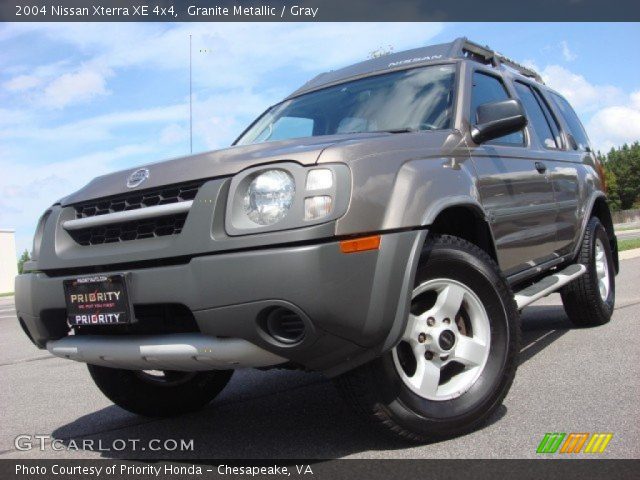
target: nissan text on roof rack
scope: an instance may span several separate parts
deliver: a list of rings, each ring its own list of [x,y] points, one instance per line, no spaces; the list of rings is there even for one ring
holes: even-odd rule
[[[238,367],[295,368],[321,372],[333,379],[349,401],[388,431],[418,441],[466,432],[478,427],[500,406],[514,378],[519,350],[519,310],[549,293],[560,292],[569,319],[577,325],[602,325],[610,320],[614,306],[618,251],[600,169],[580,121],[566,100],[543,83],[538,73],[486,48],[462,38],[450,43],[394,53],[319,75],[256,119],[229,148],[174,159],[99,177],[52,206],[41,216],[34,239],[33,257],[15,283],[19,323],[33,343],[59,357],[87,363],[92,378],[105,395],[124,409],[145,416],[175,415],[201,408],[219,394]]]

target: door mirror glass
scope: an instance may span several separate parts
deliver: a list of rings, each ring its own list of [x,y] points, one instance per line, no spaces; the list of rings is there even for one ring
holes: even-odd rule
[[[527,119],[521,104],[519,100],[512,99],[501,101],[488,103],[478,106],[476,116],[477,124],[472,127],[471,135],[473,140],[478,144],[520,131],[527,125]]]

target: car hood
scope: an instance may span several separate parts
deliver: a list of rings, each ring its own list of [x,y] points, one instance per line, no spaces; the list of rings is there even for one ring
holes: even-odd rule
[[[343,142],[361,142],[373,138],[392,135],[387,133],[357,134],[322,136],[231,147],[219,150],[181,157],[140,166],[97,177],[78,191],[58,201],[64,206],[98,198],[173,184],[232,175],[248,167],[280,161],[293,161],[305,165],[312,165],[317,162],[321,153],[327,148]],[[148,169],[149,175],[146,181],[134,188],[127,188],[127,181],[130,175],[140,168]]]

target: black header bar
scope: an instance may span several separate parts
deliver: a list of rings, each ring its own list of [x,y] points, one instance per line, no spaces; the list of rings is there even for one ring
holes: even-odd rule
[[[584,21],[595,22],[640,21],[640,7],[636,0],[464,0],[247,0],[0,0],[0,21],[33,22],[138,22],[142,21],[171,22],[207,21],[211,22],[286,21],[324,22],[331,21],[408,21],[415,22],[438,21],[556,21],[569,22]]]

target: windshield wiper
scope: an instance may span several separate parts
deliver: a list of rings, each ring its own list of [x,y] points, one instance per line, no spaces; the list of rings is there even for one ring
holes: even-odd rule
[[[380,130],[377,132],[391,133],[395,134],[396,133],[407,133],[420,131],[418,129],[409,127],[403,127],[405,128],[390,129],[386,129]]]
[[[404,133],[417,132],[421,130],[409,127],[402,127],[404,128],[390,129],[375,130],[367,131],[363,131],[341,132],[344,134],[362,134],[383,133],[390,133],[394,134],[399,133]]]

